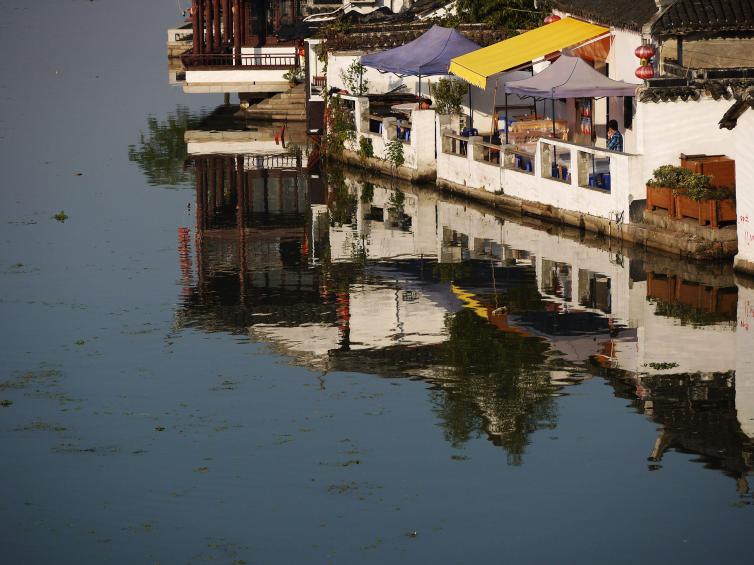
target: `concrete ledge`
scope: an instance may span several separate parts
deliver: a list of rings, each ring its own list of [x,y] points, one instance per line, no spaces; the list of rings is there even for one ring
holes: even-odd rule
[[[284,92],[290,89],[288,82],[233,83],[203,83],[194,82],[186,83],[183,87],[184,93],[273,93]]]
[[[380,173],[382,175],[391,178],[394,176],[400,179],[416,183],[427,183],[436,181],[436,174],[434,171],[430,173],[421,173],[417,170],[403,166],[399,167],[393,171],[391,164],[387,161],[375,158],[362,159],[357,153],[344,149],[338,160],[357,167]]]
[[[681,220],[668,216],[667,212],[663,210],[649,211],[645,210],[643,214],[643,220],[646,224],[657,227],[664,230],[668,230],[680,232],[692,235],[710,241],[716,241],[725,242],[737,240],[736,225],[732,225],[726,226],[716,229],[706,226],[699,225],[698,221],[691,219],[685,219]]]
[[[559,209],[550,205],[525,200],[502,194],[495,194],[479,189],[474,189],[447,181],[438,179],[437,186],[442,189],[490,205],[549,220],[556,223],[568,225],[599,234],[617,241],[627,242],[682,257],[705,261],[711,261],[732,258],[737,251],[737,240],[727,241],[710,241],[691,234],[639,224],[619,224],[600,217],[573,211]]]

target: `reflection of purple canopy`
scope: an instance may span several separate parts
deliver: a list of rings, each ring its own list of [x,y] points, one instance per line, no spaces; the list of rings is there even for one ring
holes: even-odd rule
[[[517,81],[508,82],[506,86],[506,92],[523,96],[552,99],[567,98],[597,98],[611,96],[635,96],[637,85],[611,79],[601,74],[579,57],[562,55],[559,59],[539,73],[529,78]]]
[[[405,76],[424,76],[447,75],[451,59],[479,49],[477,44],[467,39],[455,30],[435,25],[420,37],[402,46],[385,51],[362,56],[361,61],[363,65],[376,69],[382,72],[390,72]]]

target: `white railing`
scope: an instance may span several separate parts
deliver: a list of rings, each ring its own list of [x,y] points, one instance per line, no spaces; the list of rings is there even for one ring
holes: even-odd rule
[[[347,104],[353,105],[353,116],[356,133],[355,140],[347,148],[354,152],[359,152],[361,139],[367,139],[371,144],[374,156],[378,159],[387,160],[387,147],[393,140],[402,141],[404,161],[403,167],[414,170],[423,176],[433,175],[436,167],[434,140],[435,114],[433,110],[417,110],[412,112],[410,121],[392,116],[385,116],[371,113],[369,99],[365,97],[340,95]]]
[[[486,142],[480,137],[463,137],[446,130],[441,133],[441,151],[438,155],[438,179],[493,192],[500,192],[527,200],[551,205],[562,209],[591,214],[622,223],[629,223],[631,201],[646,198],[646,189],[640,171],[640,156],[550,139],[540,139],[533,147],[525,148],[509,145],[497,145]]]

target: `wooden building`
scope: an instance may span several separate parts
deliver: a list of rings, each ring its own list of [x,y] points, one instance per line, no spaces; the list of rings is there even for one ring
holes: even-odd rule
[[[214,66],[239,64],[243,48],[258,48],[274,46],[294,46],[298,42],[290,37],[281,38],[280,33],[281,29],[288,26],[289,31],[302,21],[303,16],[301,0],[193,0],[191,12],[193,35],[193,45],[191,51],[183,60],[189,66]]]

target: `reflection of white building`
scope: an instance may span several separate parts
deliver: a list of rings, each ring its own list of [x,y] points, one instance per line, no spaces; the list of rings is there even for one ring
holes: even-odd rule
[[[508,221],[466,204],[444,201],[433,192],[416,189],[405,189],[404,224],[389,219],[389,202],[395,191],[374,185],[371,203],[362,202],[364,184],[350,182],[350,189],[359,201],[356,226],[329,227],[333,261],[351,261],[356,250],[364,250],[369,260],[436,257],[442,263],[456,263],[469,260],[488,260],[497,265],[529,265],[535,270],[537,290],[555,314],[604,318],[603,330],[592,333],[578,321],[560,329],[565,333],[560,335],[547,324],[529,319],[510,319],[511,323],[526,327],[531,334],[544,336],[571,361],[582,362],[594,354],[609,359],[612,365],[633,373],[725,372],[735,369],[737,354],[735,312],[735,290],[731,275],[727,288],[716,288],[725,277],[700,277],[702,282],[695,282],[693,273],[686,275],[687,279],[663,275],[668,269],[657,267],[661,273],[653,273],[651,266],[609,248],[587,245],[575,239]],[[475,297],[467,300],[467,306],[486,316],[486,309]],[[682,319],[685,311],[702,318],[700,322]],[[671,295],[665,296],[665,288],[671,288]]]
[[[365,186],[348,180],[350,192],[357,198],[356,218],[356,226],[331,227],[330,232],[330,241],[333,261],[348,261],[352,259],[354,250],[364,250],[369,259],[378,259],[433,258],[437,256],[437,228],[435,219],[438,195],[402,187],[403,201],[400,211],[395,208],[399,206],[396,200],[399,191],[371,184],[372,198],[365,197]]]
[[[754,286],[748,281],[739,283],[738,308],[738,324],[736,330],[736,406],[738,419],[742,430],[748,437],[754,439]]]

